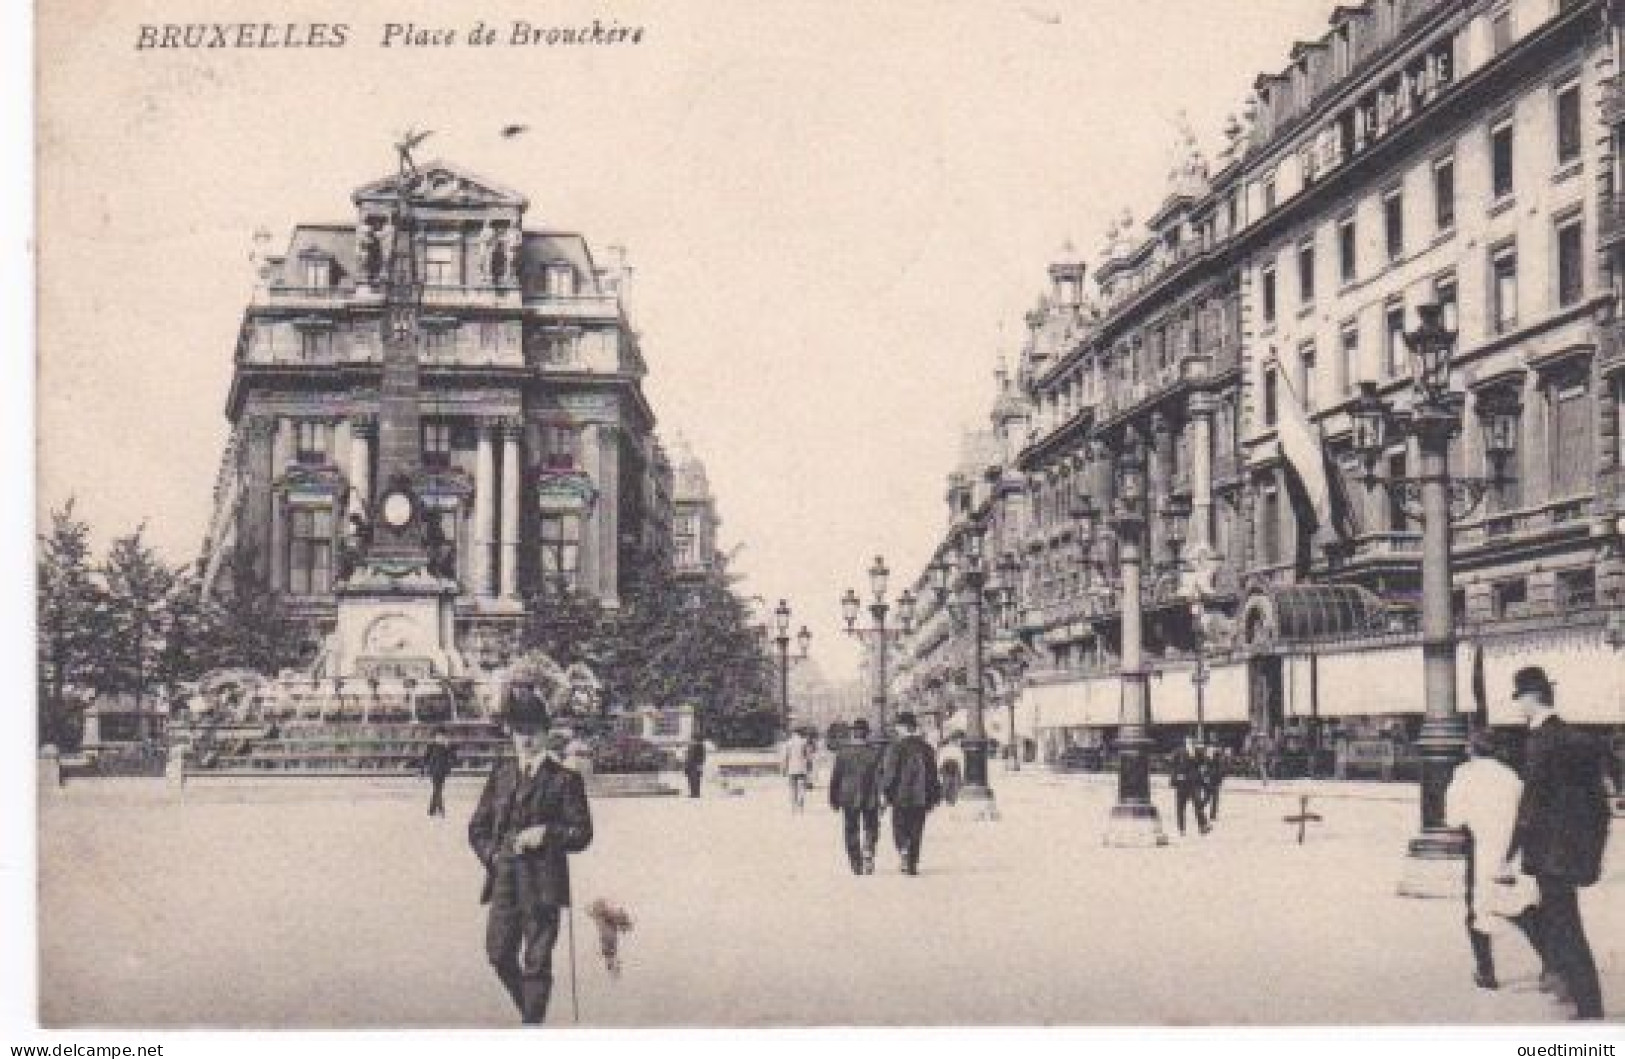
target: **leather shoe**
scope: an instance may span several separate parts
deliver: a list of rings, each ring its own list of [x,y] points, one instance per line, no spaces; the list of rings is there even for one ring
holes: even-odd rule
[[[1499,988],[1496,978],[1491,974],[1486,974],[1482,972],[1475,972],[1472,979],[1477,987],[1489,990],[1495,990]]]

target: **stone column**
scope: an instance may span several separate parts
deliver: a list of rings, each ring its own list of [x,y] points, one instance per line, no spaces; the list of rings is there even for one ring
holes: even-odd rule
[[[350,484],[366,513],[370,518],[372,501],[370,476],[372,443],[377,431],[376,421],[370,417],[357,417],[351,425],[352,443],[350,449],[349,474]]]
[[[515,418],[502,421],[499,427],[502,444],[500,539],[500,598],[511,600],[517,598],[517,575],[519,520],[519,474],[521,422]]]
[[[1191,394],[1188,403],[1188,412],[1192,426],[1191,465],[1192,505],[1192,518],[1190,530],[1190,548],[1193,555],[1214,552],[1217,533],[1212,484],[1212,440],[1213,417],[1216,411],[1216,399],[1211,392],[1199,391]]]
[[[619,532],[618,521],[620,494],[628,485],[620,480],[618,443],[619,428],[612,424],[599,424],[597,428],[601,475],[595,484],[599,492],[597,511],[600,582],[600,597],[607,602],[618,603],[618,554]]]
[[[476,426],[478,442],[477,449],[471,586],[475,597],[487,597],[490,593],[490,573],[495,493],[496,485],[490,424],[480,420]]]
[[[272,473],[269,498],[269,518],[271,547],[270,576],[270,587],[273,592],[285,591],[287,587],[287,536],[286,513],[280,482],[292,457],[292,424],[287,418],[277,417],[272,442]]]

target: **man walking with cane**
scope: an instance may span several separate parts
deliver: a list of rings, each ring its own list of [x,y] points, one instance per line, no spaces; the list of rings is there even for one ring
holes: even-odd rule
[[[565,767],[546,746],[549,719],[544,704],[530,688],[512,688],[503,715],[512,737],[515,756],[497,761],[468,826],[470,844],[488,872],[480,902],[490,904],[486,936],[487,957],[526,1024],[541,1024],[545,1019],[552,986],[552,951],[559,935],[562,914],[570,906],[570,883],[567,856],[588,848],[594,833],[582,776]]]

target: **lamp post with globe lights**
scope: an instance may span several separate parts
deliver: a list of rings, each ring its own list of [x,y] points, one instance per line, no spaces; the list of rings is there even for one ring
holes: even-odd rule
[[[876,652],[876,682],[873,699],[877,724],[876,738],[883,741],[887,738],[888,686],[887,662],[889,642],[893,637],[905,636],[912,632],[916,601],[912,592],[905,589],[896,602],[900,628],[888,629],[886,619],[891,607],[886,598],[886,588],[890,572],[881,556],[877,555],[868,572],[872,599],[867,608],[873,623],[869,628],[859,628],[856,623],[864,605],[854,590],[849,588],[840,600],[847,633],[861,640],[874,643]]]
[[[791,612],[786,600],[781,599],[773,613],[775,633],[774,641],[778,648],[780,663],[780,701],[783,727],[787,735],[791,730],[791,715],[789,689],[789,675],[792,664],[807,660],[812,634],[804,624],[795,637],[798,645],[798,655],[791,656],[789,649],[791,638],[789,631]]]
[[[1452,601],[1451,524],[1470,516],[1490,489],[1511,481],[1506,468],[1515,448],[1521,405],[1514,390],[1488,390],[1475,401],[1490,477],[1451,476],[1448,457],[1449,442],[1462,428],[1466,394],[1453,389],[1449,380],[1457,333],[1445,326],[1440,304],[1419,306],[1419,327],[1404,336],[1411,356],[1413,398],[1408,409],[1394,409],[1378,395],[1375,383],[1363,382],[1351,409],[1354,446],[1364,462],[1366,488],[1384,487],[1397,507],[1422,523],[1422,642],[1424,669],[1425,713],[1418,745],[1421,758],[1421,833],[1410,840],[1400,893],[1413,896],[1439,896],[1459,892],[1462,882],[1459,860],[1467,855],[1465,835],[1445,825],[1445,792],[1466,744],[1466,720],[1456,707],[1456,642]],[[1391,441],[1414,437],[1420,454],[1420,475],[1379,478],[1375,468]]]
[[[970,819],[996,821],[998,815],[988,776],[988,745],[985,720],[985,606],[987,602],[988,578],[982,555],[983,536],[980,527],[972,524],[956,533],[947,560],[939,559],[931,564],[929,570],[938,600],[948,605],[951,613],[963,613],[961,601],[969,607],[973,652],[968,674],[970,697],[964,744],[965,781],[959,796],[958,810]]]

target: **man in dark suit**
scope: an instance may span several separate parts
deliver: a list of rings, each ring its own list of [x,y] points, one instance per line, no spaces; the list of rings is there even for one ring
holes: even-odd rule
[[[1170,758],[1170,779],[1176,795],[1176,820],[1180,834],[1185,835],[1186,805],[1193,806],[1199,833],[1206,834],[1210,829],[1204,810],[1204,763],[1193,738],[1187,737],[1184,743]]]
[[[1599,878],[1610,816],[1604,785],[1604,747],[1591,737],[1568,726],[1556,713],[1552,684],[1542,668],[1531,665],[1514,674],[1514,700],[1528,720],[1530,732],[1526,748],[1524,785],[1507,860],[1521,852],[1524,871],[1535,878],[1540,895],[1536,911],[1537,932],[1543,958],[1575,1004],[1578,1019],[1600,1019],[1603,1014],[1597,971],[1580,916],[1576,887],[1589,886]]]
[[[898,738],[887,750],[883,763],[881,783],[883,803],[891,808],[894,842],[901,858],[903,874],[917,875],[926,816],[941,800],[941,788],[935,753],[928,742],[918,734],[915,714],[905,711],[897,715],[896,723]]]
[[[515,689],[506,702],[505,719],[512,734],[515,756],[496,762],[468,828],[470,844],[488,871],[480,902],[490,904],[486,938],[487,956],[526,1024],[541,1024],[545,1018],[552,985],[551,956],[559,932],[561,910],[570,906],[570,882],[567,855],[587,849],[594,834],[582,777],[566,767],[545,747],[549,720],[543,703],[532,691]]]
[[[1225,750],[1221,744],[1214,743],[1206,746],[1202,752],[1199,770],[1202,780],[1203,795],[1201,804],[1207,815],[1210,825],[1217,821],[1221,789],[1228,770]]]
[[[691,798],[699,798],[706,757],[706,747],[697,732],[691,736],[687,746],[684,763],[684,770]]]
[[[443,789],[446,778],[455,767],[456,755],[450,744],[446,730],[443,726],[436,726],[430,744],[426,747],[420,771],[430,779],[432,788],[428,812],[430,816],[445,816]]]
[[[838,750],[829,782],[829,803],[832,809],[842,812],[844,841],[853,874],[873,874],[874,855],[879,827],[881,758],[879,749],[868,742],[869,728],[867,721],[860,718],[851,725],[849,738]]]

